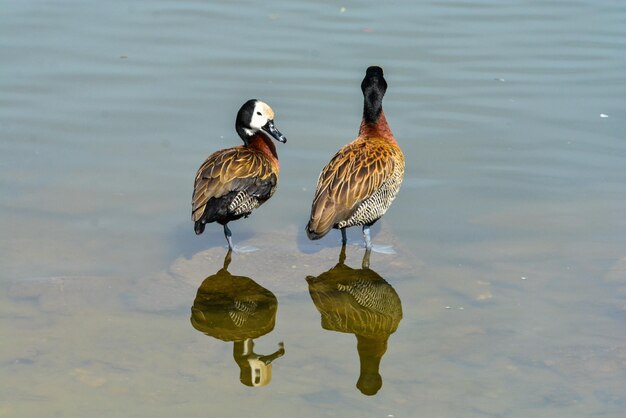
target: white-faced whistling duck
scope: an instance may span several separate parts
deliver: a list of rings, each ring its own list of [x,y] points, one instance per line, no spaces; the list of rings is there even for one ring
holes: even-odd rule
[[[243,140],[244,145],[218,151],[208,157],[196,173],[192,203],[192,218],[196,235],[202,234],[207,223],[216,222],[222,225],[229,249],[233,248],[231,232],[227,225],[231,221],[247,216],[272,196],[276,189],[279,175],[279,163],[276,149],[271,138],[283,143],[287,140],[274,126],[274,112],[266,103],[254,99],[246,102],[238,112],[235,124],[236,131]]]
[[[404,172],[404,156],[389,127],[382,108],[382,102],[387,86],[381,67],[373,66],[368,68],[361,84],[361,88],[364,96],[364,109],[358,137],[339,151],[322,170],[318,180],[312,205],[310,219],[306,228],[307,235],[311,240],[319,239],[328,233],[331,228],[341,229],[342,234],[342,243],[346,243],[346,228],[358,225],[363,225],[363,234],[367,250],[371,250],[371,243],[369,227],[384,215],[399,191]]]

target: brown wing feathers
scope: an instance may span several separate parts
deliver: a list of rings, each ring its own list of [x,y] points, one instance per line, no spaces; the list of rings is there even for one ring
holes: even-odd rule
[[[341,221],[347,220],[354,212],[362,202],[374,194],[392,174],[394,170],[393,148],[389,147],[387,140],[382,138],[366,138],[357,140],[341,149],[323,170],[319,178],[316,193],[313,201],[310,220],[306,230],[311,238],[320,238]]]
[[[196,222],[203,220],[207,223],[215,221],[227,221],[234,213],[229,213],[228,206],[239,192],[244,191],[249,195],[257,198],[262,202],[268,199],[272,194],[277,184],[277,174],[271,164],[266,158],[262,158],[256,151],[243,147],[236,147],[217,152],[209,157],[198,170],[195,181],[192,203],[192,220]]]

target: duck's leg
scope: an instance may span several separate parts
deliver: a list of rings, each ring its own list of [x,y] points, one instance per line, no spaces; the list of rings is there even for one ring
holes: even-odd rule
[[[371,250],[372,247],[370,235],[370,227],[367,225],[363,225],[363,235],[365,243],[366,250]]]
[[[343,264],[345,263],[346,255],[346,247],[345,243],[344,243],[341,248],[338,264]]]
[[[370,249],[366,249],[362,262],[362,269],[369,269],[370,263],[370,259],[371,251]]]
[[[258,249],[257,247],[244,245],[245,246],[234,246],[232,239],[232,234],[230,230],[226,224],[223,225],[224,230],[224,234],[227,241],[228,242],[229,252],[231,251],[234,253],[247,253],[257,251]]]
[[[224,234],[227,241],[228,242],[229,250],[233,250],[232,236],[232,234],[230,230],[226,224],[223,225],[224,230]]]
[[[223,267],[224,270],[227,270],[231,261],[232,257],[232,248],[229,248],[229,249],[225,257]]]
[[[342,240],[342,245],[344,245],[345,246],[347,242],[346,228],[341,228]]]

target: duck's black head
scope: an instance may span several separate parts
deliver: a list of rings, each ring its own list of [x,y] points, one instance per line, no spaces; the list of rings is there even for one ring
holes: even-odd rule
[[[262,132],[269,137],[273,138],[280,142],[284,143],[288,140],[274,127],[274,113],[270,106],[260,100],[252,99],[244,103],[238,112],[235,124],[236,131],[247,145],[249,139],[258,132]]]
[[[378,119],[382,110],[382,100],[387,88],[387,84],[384,78],[382,68],[377,66],[371,66],[366,70],[366,74],[361,84],[361,88],[364,96],[364,110],[363,117],[366,123],[375,123]]]

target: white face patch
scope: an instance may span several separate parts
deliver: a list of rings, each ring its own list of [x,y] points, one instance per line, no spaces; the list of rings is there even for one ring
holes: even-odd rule
[[[250,135],[255,132],[261,129],[269,120],[273,119],[274,115],[272,110],[265,102],[257,101],[255,105],[251,120],[249,125],[252,131],[246,129],[246,133]]]

